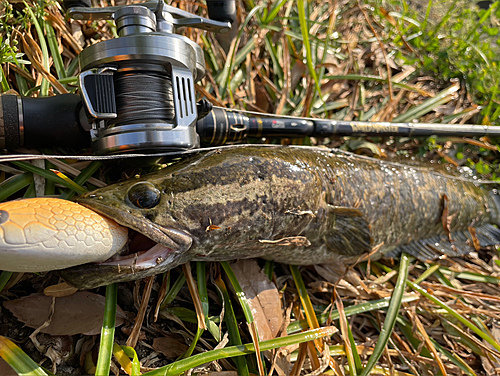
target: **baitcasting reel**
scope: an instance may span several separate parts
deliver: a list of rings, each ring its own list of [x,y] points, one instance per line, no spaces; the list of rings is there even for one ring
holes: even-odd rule
[[[75,7],[68,9],[69,17],[78,20],[114,19],[119,38],[99,42],[84,49],[79,56],[81,71],[79,78],[80,92],[89,122],[93,152],[97,154],[108,154],[140,151],[144,153],[190,149],[199,146],[196,125],[198,114],[194,84],[205,76],[205,64],[203,52],[199,45],[188,38],[174,33],[177,27],[188,26],[221,33],[229,32],[231,26],[230,22],[222,22],[200,17],[164,4],[163,0],[153,0],[142,4],[103,8]]]

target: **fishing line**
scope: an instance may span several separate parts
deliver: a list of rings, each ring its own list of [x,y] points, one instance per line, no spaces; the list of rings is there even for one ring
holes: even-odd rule
[[[116,93],[117,118],[113,122],[119,124],[162,122],[171,123],[175,116],[173,97],[172,83],[170,77],[164,75],[152,73],[142,73],[135,72],[115,75],[114,82]]]
[[[376,158],[369,157],[338,149],[314,146],[302,146],[296,145],[290,146],[286,146],[267,144],[238,144],[236,145],[226,145],[193,149],[181,151],[177,151],[147,154],[138,153],[107,155],[57,155],[23,154],[18,154],[0,155],[0,163],[16,161],[56,159],[72,159],[86,161],[104,161],[135,158],[176,157],[180,158],[191,155],[207,152],[212,152],[219,153],[224,150],[228,149],[248,147],[270,148],[274,148],[278,147],[282,148],[314,150],[320,152],[341,155],[347,158],[359,159],[372,161]],[[456,176],[433,170],[432,167],[425,167],[413,166],[381,159],[378,162],[389,167],[393,166],[403,168],[407,168],[426,172],[433,175],[444,176],[451,179],[469,182],[480,185],[483,184],[490,184],[499,185],[498,181],[487,180],[468,178],[460,176]]]

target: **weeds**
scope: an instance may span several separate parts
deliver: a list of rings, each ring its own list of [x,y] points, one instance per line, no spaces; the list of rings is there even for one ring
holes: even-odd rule
[[[351,375],[384,374],[479,374],[485,367],[498,365],[500,346],[494,325],[498,318],[499,255],[492,252],[490,264],[472,256],[464,261],[444,259],[437,263],[423,263],[402,258],[401,264],[363,262],[335,286],[319,270],[266,263],[264,276],[279,289],[284,321],[280,338],[260,340],[246,294],[228,263],[196,263],[196,282],[188,268],[172,270],[160,284],[154,284],[153,295],[158,304],[159,321],[142,325],[145,338],[134,348],[119,345],[126,337],[126,330],[114,333],[113,310],[116,306],[116,286],[107,287],[107,312],[97,363],[92,355],[93,343],[72,368],[105,375],[118,363],[127,374],[178,374],[213,361],[205,369],[237,370],[238,374],[265,373],[279,364],[281,353],[276,351],[264,360],[259,353],[287,346],[286,362],[295,362],[291,374],[331,367],[326,372]],[[203,46],[209,72],[198,88],[221,105],[257,111],[352,120],[405,121],[500,124],[499,92],[500,7],[496,1],[487,11],[474,8],[462,1],[434,2],[423,8],[406,1],[301,1],[281,0],[264,2],[240,1],[238,38],[229,51],[224,50],[213,35],[191,30],[186,33]],[[0,41],[1,91],[14,90],[24,95],[43,96],[64,90],[73,91],[78,70],[77,53],[94,38],[110,38],[117,32],[105,22],[77,22],[65,23],[57,3],[0,4]],[[426,140],[371,138],[360,143],[353,139],[305,140],[301,142],[355,149],[366,149],[390,155],[426,155],[430,159],[445,159],[459,165],[468,165],[492,179],[500,179],[494,140],[468,140],[432,137]],[[93,187],[92,183],[111,180],[109,171],[96,162],[86,164],[62,159],[54,162],[63,173],[54,173],[52,161],[42,167],[23,162],[1,165],[0,200],[36,196],[34,176],[45,178],[45,194],[68,199]],[[10,340],[0,336],[0,355],[20,373],[51,374],[32,360]],[[42,284],[43,277],[33,275],[20,282],[17,273],[2,272],[0,279],[3,300],[36,291],[30,281]],[[169,358],[154,346],[154,339],[179,334],[191,345],[184,353]],[[134,313],[142,291],[140,285],[124,284],[122,292],[134,297],[127,308]],[[203,15],[203,8],[194,2],[175,1],[173,4]],[[193,294],[200,295],[197,307],[190,303]],[[24,347],[26,338],[17,338],[19,344]],[[5,321],[17,321],[6,313]],[[73,171],[74,180],[63,174]],[[35,44],[22,43],[31,37]],[[30,355],[41,356],[34,349]],[[235,300],[230,285],[237,293]]]

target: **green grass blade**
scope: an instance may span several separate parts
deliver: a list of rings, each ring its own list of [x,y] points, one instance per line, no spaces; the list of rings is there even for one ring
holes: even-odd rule
[[[0,336],[0,355],[19,375],[34,376],[48,376],[49,374],[41,367],[35,362],[20,348],[10,340],[6,337]]]
[[[220,95],[223,99],[229,86],[230,78],[230,74],[233,66],[236,49],[235,47],[230,58],[227,59],[220,77],[219,76],[217,81],[220,85]],[[248,14],[243,23],[240,27],[237,37],[235,41],[235,46],[237,46],[241,38],[243,32],[246,26],[253,17],[259,10],[264,8],[266,4],[261,4],[253,8]]]
[[[206,280],[206,262],[202,261],[198,261],[196,264],[196,271],[198,291],[200,298],[203,311],[206,321],[208,321],[209,305],[208,294]]]
[[[33,182],[32,181],[28,187],[28,188],[23,196],[23,198],[32,198],[36,197],[36,193],[34,181]]]
[[[186,280],[184,274],[180,274],[180,275],[165,297],[160,307],[160,309],[162,309],[167,305],[171,303],[175,298],[184,284]]]
[[[239,331],[238,325],[229,294],[225,285],[225,284],[219,276],[215,282],[220,292],[221,292],[224,303],[225,313],[224,318],[227,328],[231,345],[240,346],[242,345],[241,337]],[[250,375],[247,363],[244,357],[235,357],[233,359],[236,364],[238,375]]]
[[[196,367],[200,365],[221,359],[251,354],[255,352],[254,344],[250,343],[239,346],[232,346],[195,355],[189,358],[178,361],[153,371],[147,372],[142,376],[174,375],[178,375],[188,370]],[[338,330],[333,327],[325,327],[287,336],[264,341],[260,342],[260,350],[265,351],[274,349],[285,346],[306,342],[335,334]]]
[[[2,291],[7,284],[11,277],[13,273],[14,272],[3,271],[2,272],[0,275],[0,292]]]
[[[229,264],[227,261],[222,261],[221,264],[233,287],[235,291],[237,297],[243,310],[245,318],[249,324],[253,323],[254,321],[253,315],[249,304],[245,294],[240,285]]]
[[[74,182],[80,186],[86,183],[89,178],[101,167],[102,163],[98,161],[93,161],[88,165],[74,178]],[[75,190],[68,190],[61,194],[59,198],[70,200],[75,194]]]
[[[473,27],[465,38],[465,40],[469,40],[474,33],[480,25],[481,25],[489,18],[491,14],[497,7],[499,3],[497,2],[492,2],[488,9],[484,12],[483,16],[479,19],[479,21],[475,23]]]
[[[55,69],[59,79],[66,78],[66,72],[62,58],[60,53],[58,44],[54,30],[52,26],[49,22],[45,22],[45,29],[47,36],[47,40],[53,61]]]
[[[444,275],[459,279],[469,280],[470,281],[488,283],[496,284],[500,284],[500,277],[497,277],[489,275],[483,275],[483,274],[464,271],[465,272],[455,272],[445,268],[440,268],[440,272]],[[451,284],[448,286],[453,287]]]
[[[418,284],[420,283],[439,270],[440,266],[439,264],[436,264],[431,266],[422,273],[414,282],[414,283]]]
[[[404,253],[403,253],[401,257],[398,277],[391,299],[388,309],[385,321],[381,330],[379,338],[375,346],[374,350],[360,376],[366,376],[370,374],[373,368],[382,354],[389,340],[396,321],[401,304],[407,279],[410,261],[410,257]]]
[[[290,269],[297,289],[298,291],[302,306],[304,308],[306,317],[310,328],[315,328],[319,327],[319,323],[317,319],[309,296],[307,290],[300,273],[298,266],[294,265],[290,265]]]
[[[348,332],[349,338],[351,345],[355,368],[356,370],[356,374],[360,374],[362,372],[363,368],[360,356],[358,352],[357,347],[355,343],[354,337],[352,333],[351,326],[347,325]]]
[[[422,103],[412,108],[405,113],[398,116],[393,119],[392,122],[406,122],[411,121],[431,111],[443,103],[443,101],[447,101],[451,100],[451,95],[460,89],[459,85],[454,84],[438,93],[435,97],[426,100]]]
[[[109,375],[111,359],[113,352],[114,337],[116,318],[117,296],[117,284],[114,284],[106,286],[106,294],[104,318],[101,333],[100,345],[98,359],[96,369],[96,375]]]
[[[274,263],[274,261],[272,261],[266,260],[266,262],[264,268],[264,272],[270,281],[272,281],[273,277]]]
[[[0,84],[1,92],[4,93],[11,89],[10,88],[10,87],[4,72],[2,67],[0,65]]]
[[[251,308],[245,293],[242,289],[228,262],[224,261],[220,262],[233,287],[237,298],[243,310],[246,321],[254,344],[257,348],[257,364],[259,368],[259,374],[264,372],[261,358],[260,358],[258,329],[253,316]]]
[[[288,0],[282,0],[278,2],[276,2],[274,6],[266,17],[262,21],[262,23],[266,24],[272,22],[276,17],[280,10],[287,1],[290,1]]]
[[[470,321],[458,313],[446,304],[426,291],[416,284],[410,281],[407,281],[410,287],[421,294],[434,303],[442,308],[448,313],[483,339],[491,345],[498,351],[500,351],[500,344],[494,339],[485,333]]]
[[[138,356],[135,350],[131,347],[122,345],[121,347],[127,356],[132,359],[132,371],[131,376],[136,376],[141,375],[140,370],[140,362],[138,358]]]
[[[469,376],[477,376],[476,374],[464,360],[460,357],[455,354],[450,352],[433,339],[431,337],[431,340],[436,349],[443,354],[453,363],[458,367],[459,367],[461,371],[465,374]]]
[[[12,163],[24,170],[35,173],[58,184],[63,185],[71,189],[80,194],[87,192],[86,189],[73,182],[69,182],[57,176],[57,175],[50,171],[44,170],[46,169],[39,168],[29,163],[24,162],[20,161],[13,161]]]
[[[56,193],[55,183],[54,182],[50,180],[46,180],[45,183],[45,195],[55,195]],[[50,161],[46,160],[45,163],[45,169],[48,170],[53,169],[56,167]]]
[[[29,89],[28,83],[24,77],[17,73],[15,73],[16,80],[19,90],[19,92],[21,96],[26,96]]]
[[[42,63],[44,68],[48,73],[50,70],[49,57],[49,53],[43,30],[37,18],[30,7],[24,0],[25,8],[29,14],[37,32],[38,37],[39,41],[39,45],[42,52]],[[49,82],[43,77],[40,89],[40,96],[47,96],[49,88]]]
[[[30,185],[33,180],[33,174],[30,172],[28,172],[23,174],[11,177],[0,184],[0,202],[5,200],[13,194],[17,192],[27,186]]]
[[[382,299],[374,300],[344,308],[345,315],[347,317],[377,310],[381,310],[387,308],[390,303],[390,298],[384,298]],[[290,324],[287,329],[287,333],[291,334],[304,329],[308,329],[308,325],[306,320],[299,320],[301,321],[296,321]],[[338,310],[334,310],[330,313],[324,313],[317,316],[319,324],[325,324],[329,317],[333,320],[339,320],[339,314]],[[403,298],[402,302],[411,302],[419,299],[418,295],[412,294],[405,294]]]
[[[306,12],[305,12],[307,4],[302,0],[298,0],[297,3],[300,24],[303,41],[306,52],[306,56],[307,64],[309,72],[315,83],[316,89],[320,97],[322,96],[321,91],[321,87],[315,69],[312,58],[312,52],[310,43],[309,38],[309,34],[308,21],[306,17]]]

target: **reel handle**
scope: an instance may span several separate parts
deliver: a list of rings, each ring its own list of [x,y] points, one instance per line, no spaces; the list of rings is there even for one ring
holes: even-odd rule
[[[164,4],[163,0],[151,0],[143,3],[133,4],[134,7],[144,7],[155,13],[157,20],[162,20],[166,19],[176,27],[182,27],[184,26],[197,28],[213,32],[222,33],[228,33],[231,27],[230,22],[223,22],[210,19],[195,15],[172,6]],[[97,8],[76,6],[68,9],[68,16],[76,20],[105,20],[114,19],[117,12],[126,7],[130,7],[130,5],[119,6],[103,7]],[[65,0],[68,1],[81,1],[85,2],[86,0]],[[223,9],[227,9],[224,5]],[[226,2],[231,4],[231,1]]]

